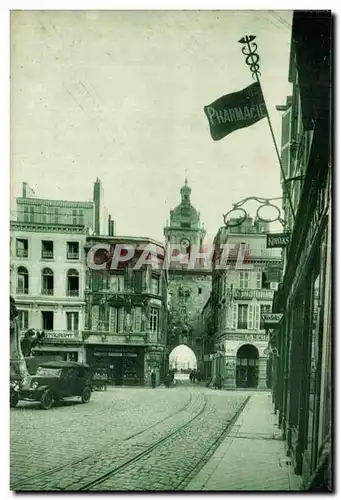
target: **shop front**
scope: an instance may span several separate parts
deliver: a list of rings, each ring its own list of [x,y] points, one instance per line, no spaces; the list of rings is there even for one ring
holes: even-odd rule
[[[94,378],[102,380],[113,386],[139,386],[144,385],[144,359],[145,351],[144,347],[136,346],[109,345],[105,346],[101,345],[88,345],[86,348],[86,361],[90,367]]]
[[[42,362],[47,361],[69,361],[84,362],[84,350],[81,338],[78,332],[70,332],[52,331],[50,332],[45,332],[45,337],[43,342],[34,348],[32,355],[40,361]]]

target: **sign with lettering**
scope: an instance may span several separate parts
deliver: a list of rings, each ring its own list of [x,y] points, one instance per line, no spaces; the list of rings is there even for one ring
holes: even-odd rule
[[[52,340],[64,341],[67,340],[79,340],[79,339],[78,335],[77,337],[74,332],[63,332],[53,331],[49,332],[45,331],[45,339]]]
[[[209,123],[212,140],[219,140],[236,130],[250,126],[256,123],[267,115],[266,107],[259,83],[255,82],[243,90],[226,95],[218,99],[209,105],[203,107]]]
[[[262,321],[263,321],[265,325],[272,324],[272,325],[277,324],[280,322],[283,316],[283,313],[267,313],[269,314],[265,314],[261,315]]]
[[[287,246],[289,244],[291,233],[285,232],[287,233],[277,233],[267,234],[267,248],[283,248]]]

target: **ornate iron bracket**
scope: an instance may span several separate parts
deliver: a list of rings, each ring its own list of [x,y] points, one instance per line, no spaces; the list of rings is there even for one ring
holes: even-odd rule
[[[232,209],[222,216],[226,227],[236,227],[242,225],[248,217],[246,210],[244,208],[240,208],[248,201],[253,200],[257,201],[260,205],[257,210],[256,215],[256,219],[262,222],[267,223],[278,221],[285,227],[285,221],[281,217],[281,211],[279,207],[271,202],[272,201],[282,199],[282,197],[272,198],[248,197],[232,205]],[[277,217],[270,219],[265,219],[260,216],[260,210],[265,207],[273,207],[277,212]],[[232,221],[227,219],[229,215],[231,219],[230,214],[237,211],[244,213],[241,217],[236,217],[232,218]]]

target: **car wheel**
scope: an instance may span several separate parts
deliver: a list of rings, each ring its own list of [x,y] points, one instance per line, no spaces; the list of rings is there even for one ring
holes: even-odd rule
[[[40,400],[42,408],[42,409],[47,410],[51,408],[53,404],[54,399],[52,391],[50,389],[46,389],[43,393]]]
[[[82,394],[81,399],[83,403],[88,403],[90,401],[91,395],[91,388],[87,386],[88,387],[85,387]]]
[[[10,394],[10,407],[13,408],[18,404],[19,398],[18,394],[15,392],[14,392]]]

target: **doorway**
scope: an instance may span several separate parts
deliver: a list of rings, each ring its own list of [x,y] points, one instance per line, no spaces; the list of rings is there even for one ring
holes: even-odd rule
[[[236,387],[243,388],[258,388],[259,357],[258,349],[254,346],[250,344],[246,344],[241,346],[237,352],[236,369]]]

